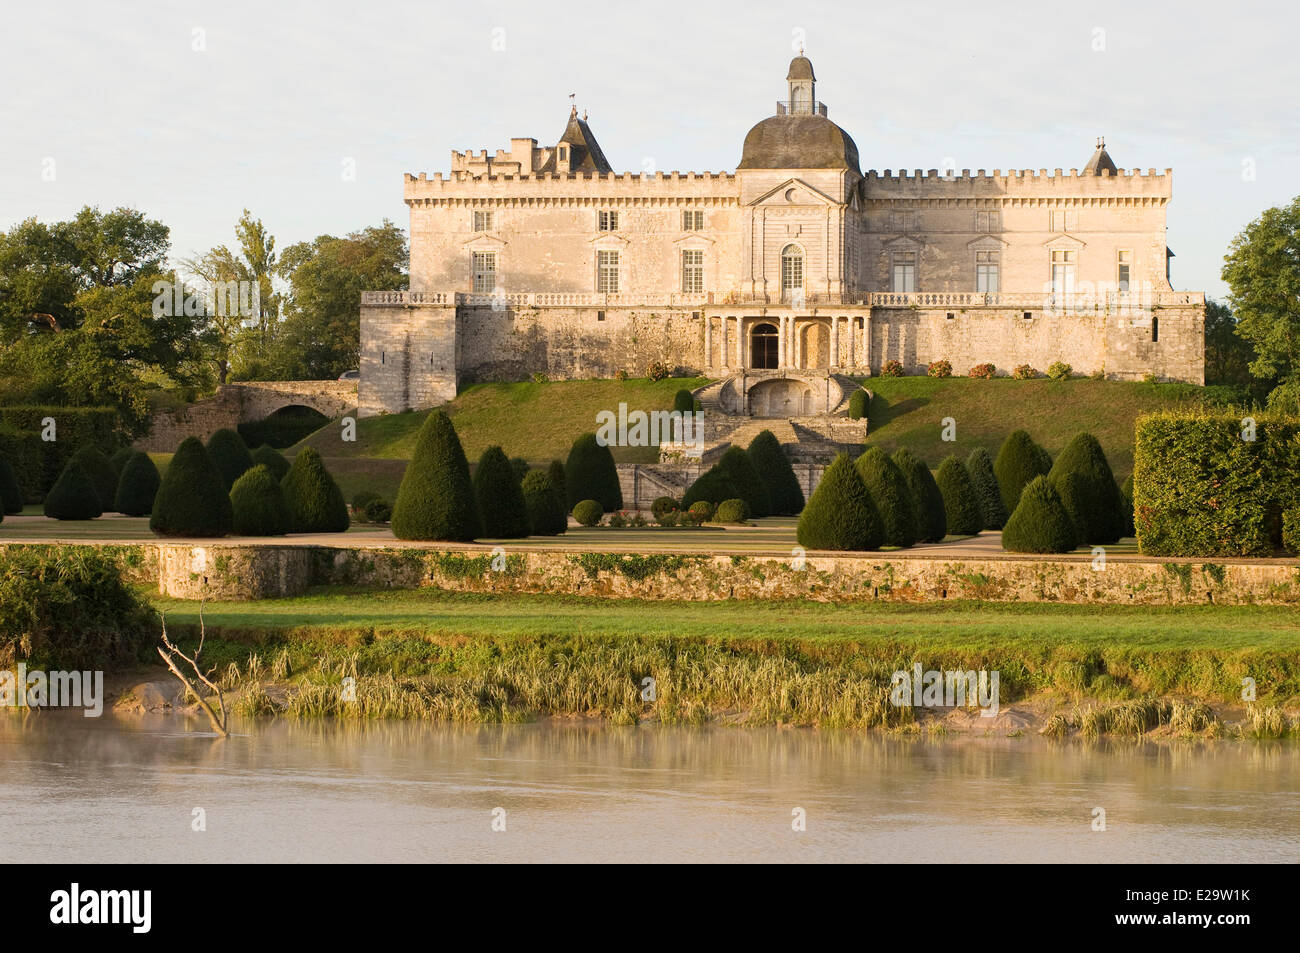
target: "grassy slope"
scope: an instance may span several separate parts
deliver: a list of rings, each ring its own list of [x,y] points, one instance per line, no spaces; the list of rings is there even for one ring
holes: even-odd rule
[[[1091,431],[1101,443],[1118,478],[1122,480],[1133,470],[1134,420],[1142,413],[1183,403],[1197,403],[1217,392],[1192,385],[1074,379],[1057,383],[1046,379],[1020,381],[1011,379],[975,380],[966,378],[880,377],[862,381],[874,395],[869,412],[869,440],[890,451],[906,445],[935,468],[949,453],[967,454],[977,446],[986,446],[994,455],[1006,435],[1018,428],[1025,429],[1054,456],[1080,431]],[[956,422],[956,443],[942,441],[942,420],[951,416]]]

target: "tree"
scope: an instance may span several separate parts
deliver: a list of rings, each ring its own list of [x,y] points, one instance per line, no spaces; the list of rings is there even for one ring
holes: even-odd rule
[[[521,490],[527,510],[531,531],[533,535],[550,536],[565,534],[567,528],[567,517],[550,477],[540,470],[532,470],[527,473],[522,481]]]
[[[22,512],[24,505],[24,498],[13,469],[8,460],[0,458],[0,507],[4,514],[18,514]]]
[[[1002,493],[1004,505],[1008,513],[1014,512],[1023,489],[1034,477],[1046,474],[1050,469],[1050,462],[1044,467],[1044,453],[1035,443],[1026,431],[1018,428],[1005,439],[998,453],[994,466],[996,477]]]
[[[848,455],[841,452],[827,468],[814,492],[800,515],[797,528],[797,539],[800,545],[809,549],[841,551],[863,551],[879,549],[884,539],[884,525],[873,501]]]
[[[74,456],[65,466],[44,500],[44,516],[59,520],[86,520],[102,516],[103,508],[91,477]]]
[[[1300,196],[1287,206],[1268,209],[1232,240],[1222,271],[1222,277],[1230,289],[1229,302],[1237,317],[1237,333],[1254,347],[1256,356],[1248,368],[1257,379],[1276,378],[1280,384],[1268,395],[1269,407],[1293,413],[1300,411]]]
[[[391,525],[394,535],[400,539],[448,541],[471,541],[482,534],[482,524],[466,458],[452,422],[445,412],[436,409],[428,415],[417,437],[415,448],[402,480],[392,514]]]
[[[292,517],[282,485],[267,466],[259,464],[248,470],[235,481],[230,492],[233,515],[233,531],[241,536],[280,536],[290,531]]]
[[[1250,342],[1237,333],[1237,318],[1227,304],[1207,297],[1205,320],[1205,380],[1207,385],[1227,385],[1237,388],[1262,403],[1267,394],[1277,383],[1276,377],[1269,377],[1262,381],[1251,375],[1250,366],[1257,356]]]
[[[1007,551],[1044,554],[1070,552],[1078,543],[1075,525],[1050,480],[1040,474],[1024,487],[1017,507],[1008,520],[1002,532],[1003,549]]]
[[[729,472],[716,464],[696,479],[688,488],[682,499],[682,508],[688,511],[695,502],[705,501],[715,507],[726,499],[738,497],[740,493]]]
[[[340,489],[325,467],[320,455],[316,448],[308,447],[298,452],[281,483],[289,514],[290,531],[296,533],[344,533],[351,523],[346,502]]]
[[[750,459],[767,487],[773,515],[797,515],[804,506],[805,498],[788,456],[771,430],[763,430],[753,440],[747,450]]]
[[[221,537],[230,534],[233,522],[233,514],[228,492],[220,472],[210,458],[205,447],[197,437],[187,437],[179,446],[165,472],[154,500],[149,529],[161,536]]]
[[[745,449],[734,445],[728,448],[718,462],[717,467],[729,476],[737,491],[732,496],[744,499],[749,506],[750,515],[755,518],[771,516],[772,506],[767,486]]]
[[[254,461],[243,439],[237,431],[227,428],[223,428],[216,431],[208,440],[207,447],[209,455],[221,474],[228,491],[237,479],[254,466]]]
[[[483,453],[473,475],[473,485],[483,524],[483,535],[488,538],[521,538],[529,535],[530,527],[527,507],[513,467],[500,446],[490,446]]]
[[[936,475],[936,481],[944,502],[947,527],[947,532],[956,535],[977,535],[982,527],[983,519],[975,486],[966,467],[954,454],[943,461]]]
[[[855,466],[882,519],[884,534],[883,544],[903,548],[911,547],[917,540],[917,508],[902,471],[880,447],[870,447],[855,461]]]
[[[72,459],[76,460],[82,469],[90,479],[100,502],[101,510],[105,512],[113,510],[118,481],[118,477],[108,457],[95,447],[87,445],[80,448],[73,455]]]
[[[290,467],[289,461],[275,449],[266,444],[262,444],[255,450],[251,454],[253,465],[264,465],[269,469],[277,481],[282,481]]]
[[[918,540],[924,542],[941,542],[947,534],[946,511],[942,494],[928,466],[904,447],[895,452],[893,460],[903,474],[912,498],[916,503],[918,535]]]
[[[148,455],[141,451],[132,451],[123,468],[119,479],[114,501],[114,508],[124,515],[136,517],[150,515],[162,480],[156,466]]]
[[[972,480],[980,504],[982,528],[986,530],[1000,530],[1006,522],[1007,514],[991,457],[986,449],[979,447],[972,451],[965,464]]]
[[[597,499],[607,512],[619,510],[624,505],[616,466],[610,449],[600,444],[594,432],[580,436],[574,443],[565,466],[565,486],[570,508],[585,499]]]
[[[1074,437],[1057,459],[1048,476],[1076,522],[1080,544],[1107,544],[1116,542],[1124,535],[1126,519],[1122,494],[1099,442],[1090,433],[1080,433]],[[1077,476],[1079,483],[1077,487],[1066,488],[1064,481],[1068,475]]]

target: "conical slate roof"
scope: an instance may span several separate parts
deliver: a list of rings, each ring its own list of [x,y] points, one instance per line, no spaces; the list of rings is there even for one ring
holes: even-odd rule
[[[1084,168],[1083,173],[1093,175],[1101,175],[1104,169],[1112,175],[1118,174],[1118,168],[1105,149],[1104,138],[1098,138],[1096,150]]]
[[[576,107],[572,107],[570,116],[565,130],[557,144],[567,144],[571,150],[569,170],[577,172],[609,173],[613,171],[595,138],[586,120],[578,117]],[[539,171],[543,173],[556,172],[556,156],[554,152]]]

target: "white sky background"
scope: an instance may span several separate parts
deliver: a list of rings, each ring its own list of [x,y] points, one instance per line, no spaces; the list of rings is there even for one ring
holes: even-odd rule
[[[1300,5],[1282,2],[975,3],[967,2],[812,3],[728,2],[562,5],[493,0],[472,3],[318,2],[28,2],[7,5],[0,31],[0,229],[33,215],[48,221],[69,217],[83,205],[138,207],[171,227],[174,258],[233,241],[233,223],[246,206],[276,234],[278,246],[392,220],[406,228],[402,172],[447,172],[450,149],[508,149],[510,136],[530,136],[549,146],[561,135],[574,92],[611,164],[619,171],[731,171],[738,162],[745,131],[775,111],[798,28],[817,72],[818,96],[858,144],[863,169],[939,169],[950,156],[959,170],[1080,168],[1101,134],[1120,168],[1175,169],[1175,197],[1168,216],[1174,287],[1224,294],[1219,272],[1228,241],[1252,218],[1300,193]],[[344,159],[355,159],[356,181],[342,179]],[[206,51],[193,50],[195,28],[205,30]],[[1105,52],[1093,52],[1097,28],[1105,30]],[[55,181],[41,178],[48,158],[54,159]]]

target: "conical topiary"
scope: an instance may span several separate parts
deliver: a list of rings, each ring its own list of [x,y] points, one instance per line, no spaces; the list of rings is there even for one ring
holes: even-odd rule
[[[119,449],[110,456],[109,460],[119,478],[127,462],[136,451],[131,447],[127,446]]]
[[[855,460],[855,466],[881,517],[884,529],[884,545],[906,548],[914,545],[917,539],[917,508],[903,473],[884,451],[877,447],[870,447]]]
[[[877,550],[884,541],[884,526],[876,507],[848,454],[839,454],[823,474],[820,482],[800,515],[797,528],[797,539],[800,545],[810,549],[845,551]]]
[[[972,451],[966,461],[966,467],[972,481],[980,505],[982,528],[986,530],[1000,530],[1006,522],[1007,514],[991,457],[986,449],[979,447]]]
[[[945,459],[938,470],[935,478],[944,501],[947,526],[947,532],[954,535],[977,535],[981,530],[983,521],[978,496],[973,482],[964,464],[954,455]]]
[[[532,534],[547,536],[564,534],[567,529],[567,517],[549,475],[539,470],[532,470],[525,476],[521,485],[521,490],[527,510]]]
[[[4,514],[21,514],[24,504],[24,496],[19,486],[13,469],[8,460],[0,458],[0,507]]]
[[[585,499],[594,499],[601,503],[606,513],[622,509],[623,499],[616,466],[610,449],[600,443],[593,432],[579,437],[573,445],[565,465],[565,487],[569,509]]]
[[[450,419],[443,410],[435,410],[428,415],[417,437],[415,449],[400,486],[391,519],[391,528],[398,539],[449,541],[469,541],[481,535],[482,529],[477,503],[464,452]]]
[[[548,466],[547,471],[559,504],[562,510],[566,513],[571,509],[568,503],[567,493],[565,487],[565,472],[563,460],[553,459]]]
[[[238,478],[232,487],[230,493],[233,515],[233,532],[241,536],[281,536],[290,531],[291,519],[283,488],[270,469],[265,464],[257,464]]]
[[[770,516],[773,508],[766,484],[745,449],[733,445],[726,450],[717,465],[730,479],[738,491],[733,497],[744,499],[749,506],[749,516],[755,518]]]
[[[1062,481],[1066,474],[1073,473],[1080,477],[1080,486],[1071,493],[1077,499],[1076,510],[1071,512],[1078,525],[1081,544],[1107,544],[1116,542],[1125,534],[1127,517],[1124,500],[1101,446],[1095,437],[1088,433],[1080,433],[1073,438],[1060,455],[1047,476],[1064,497],[1065,491]]]
[[[740,490],[735,484],[730,474],[715,464],[693,482],[684,495],[681,509],[686,512],[696,502],[705,501],[710,503],[714,508],[724,500],[740,497]]]
[[[77,460],[81,468],[90,479],[100,502],[101,510],[106,512],[113,510],[118,480],[118,476],[107,456],[95,447],[87,445],[80,448],[73,455],[72,459]]]
[[[928,466],[906,448],[901,448],[893,455],[893,460],[903,474],[912,498],[915,503],[918,542],[941,542],[947,534],[946,511],[942,494]]]
[[[281,484],[289,514],[290,533],[336,533],[346,531],[351,523],[345,499],[340,489],[325,467],[319,453],[315,448],[308,447],[298,452]]]
[[[528,462],[523,458],[517,457],[515,458],[510,458],[509,462],[517,482],[521,482],[528,472],[530,468]]]
[[[150,527],[153,532],[165,536],[221,537],[231,532],[233,517],[229,494],[222,477],[199,438],[189,436],[180,444],[165,471],[153,503]]]
[[[1092,504],[1090,488],[1079,472],[1067,471],[1055,478],[1047,477],[1058,495],[1076,530],[1076,544],[1088,541],[1089,521],[1089,514]]]
[[[208,440],[207,447],[209,455],[221,474],[228,491],[239,477],[254,465],[253,459],[245,442],[236,430],[224,428],[216,431]]]
[[[1026,431],[1019,429],[1012,432],[1003,443],[996,458],[994,469],[1002,495],[1005,508],[1009,514],[1014,511],[1023,488],[1036,476],[1044,475],[1050,470],[1050,457],[1045,461],[1045,451],[1038,447]]]
[[[128,516],[139,517],[150,515],[161,483],[161,478],[157,468],[148,454],[140,451],[133,451],[123,467],[118,483],[114,507],[119,512]]]
[[[773,515],[796,516],[804,506],[805,498],[788,456],[771,430],[763,430],[750,443],[747,452],[752,463],[767,487]]]
[[[251,457],[254,465],[265,465],[277,481],[282,481],[290,468],[290,463],[279,451],[267,444],[263,444],[251,452]]]
[[[499,446],[491,446],[484,451],[473,475],[473,485],[483,526],[483,536],[489,538],[521,538],[529,535],[530,526],[526,504],[510,461]]]
[[[44,500],[44,516],[59,520],[87,520],[99,517],[103,512],[98,493],[90,476],[81,465],[81,461],[74,455],[66,465]]]
[[[1005,551],[1043,554],[1070,552],[1077,546],[1076,528],[1055,488],[1045,476],[1036,476],[1022,491],[1019,504],[1008,520],[1002,532],[1002,544]]]

